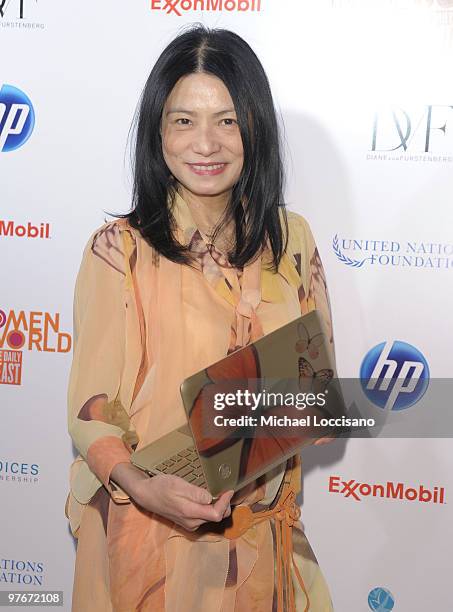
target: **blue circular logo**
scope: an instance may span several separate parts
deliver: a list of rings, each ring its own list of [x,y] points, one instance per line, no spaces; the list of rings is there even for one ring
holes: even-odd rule
[[[8,152],[19,148],[29,139],[34,128],[35,122],[35,115],[32,102],[24,92],[13,86],[4,84],[0,90],[0,152]]]
[[[403,341],[387,341],[374,346],[366,355],[360,369],[360,379],[362,388],[365,394],[372,403],[386,410],[403,410],[415,404],[424,395],[429,383],[429,367],[424,355],[415,347]]]
[[[370,609],[376,612],[384,612],[391,611],[394,607],[395,601],[393,596],[389,590],[381,587],[377,587],[370,591],[368,598],[368,602]]]

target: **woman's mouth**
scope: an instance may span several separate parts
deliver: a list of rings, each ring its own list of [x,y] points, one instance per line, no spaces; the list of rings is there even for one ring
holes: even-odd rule
[[[200,164],[188,163],[188,165],[193,172],[198,175],[208,175],[210,176],[219,174],[223,172],[227,164],[225,163]]]

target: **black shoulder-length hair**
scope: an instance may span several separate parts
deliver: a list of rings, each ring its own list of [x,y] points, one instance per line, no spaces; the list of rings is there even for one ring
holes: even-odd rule
[[[225,29],[211,29],[197,23],[185,30],[168,45],[157,60],[146,82],[133,123],[134,140],[132,157],[134,181],[131,212],[124,216],[158,252],[172,261],[190,264],[188,246],[181,245],[174,236],[174,220],[171,210],[177,185],[163,158],[160,128],[164,104],[179,79],[191,73],[204,73],[216,76],[226,85],[234,104],[243,145],[244,161],[241,174],[234,187],[224,215],[216,227],[215,235],[224,221],[234,219],[236,231],[235,248],[228,254],[230,263],[236,267],[242,267],[255,258],[268,241],[272,251],[272,267],[275,271],[287,246],[288,221],[283,203],[283,168],[278,124],[269,83],[263,67],[251,47],[238,35]],[[170,195],[170,208],[167,204]],[[280,218],[282,212],[283,228]]]

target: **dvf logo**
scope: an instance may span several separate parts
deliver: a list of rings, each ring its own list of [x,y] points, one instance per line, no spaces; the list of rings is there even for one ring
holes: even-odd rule
[[[385,410],[403,410],[415,404],[424,395],[429,383],[429,369],[426,359],[418,349],[408,343],[400,341],[387,341],[374,346],[366,355],[360,369],[361,386],[365,394],[371,402]]]
[[[453,105],[428,105],[422,109],[409,111],[400,107],[391,107],[376,113],[374,119],[371,151],[401,151],[405,152],[409,150],[427,153],[434,149],[438,152],[443,147],[442,152],[445,152],[448,135],[447,124],[449,120],[453,118]],[[449,150],[453,148],[452,144]]]
[[[0,152],[8,152],[19,148],[29,139],[33,130],[35,122],[35,115],[32,103],[26,94],[18,88],[5,84],[0,91]]]
[[[12,0],[0,0],[0,16],[3,18],[10,4],[17,4],[18,9],[18,13],[19,19],[23,19],[24,17],[24,4],[25,4],[24,0],[18,0],[17,3]]]

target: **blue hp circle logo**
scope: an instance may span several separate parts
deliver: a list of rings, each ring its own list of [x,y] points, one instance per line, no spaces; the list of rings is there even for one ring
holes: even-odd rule
[[[424,395],[429,383],[429,369],[426,359],[418,349],[408,343],[400,341],[388,341],[379,344],[371,349],[365,356],[360,369],[361,386],[365,394],[372,403],[386,410],[403,410],[415,404]]]
[[[20,148],[29,138],[33,130],[35,122],[35,115],[32,103],[25,93],[19,89],[10,85],[4,84],[0,91],[0,152],[8,152]]]
[[[384,612],[391,611],[394,607],[395,600],[393,596],[390,591],[381,587],[377,587],[370,591],[368,598],[368,602],[370,609],[376,612]]]

